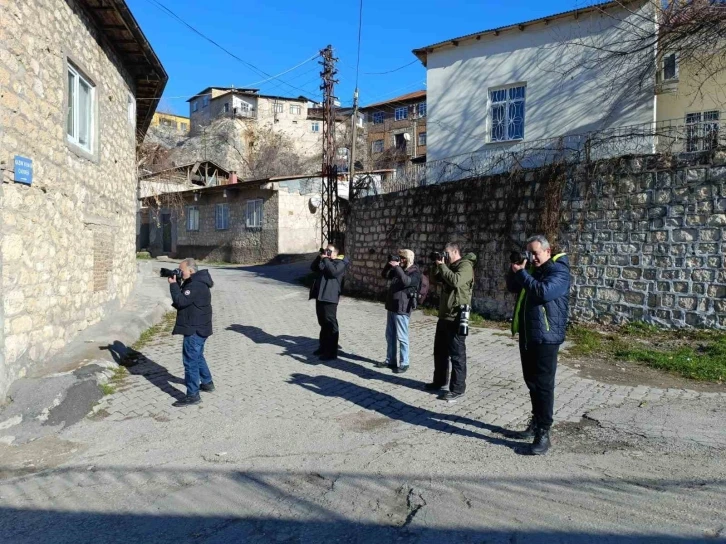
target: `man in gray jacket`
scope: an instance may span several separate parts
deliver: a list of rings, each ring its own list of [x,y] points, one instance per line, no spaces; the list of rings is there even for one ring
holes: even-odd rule
[[[342,290],[343,278],[349,262],[347,258],[339,257],[338,250],[333,244],[329,244],[326,249],[321,250],[320,254],[311,265],[311,270],[316,273],[316,280],[310,291],[310,299],[316,299],[316,311],[318,322],[321,328],[319,339],[319,348],[313,353],[320,356],[320,360],[326,361],[337,359],[338,353],[339,329],[337,318],[337,308]]]

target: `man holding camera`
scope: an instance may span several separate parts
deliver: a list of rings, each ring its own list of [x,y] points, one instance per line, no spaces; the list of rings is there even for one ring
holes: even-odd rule
[[[435,263],[435,268],[431,275],[431,280],[442,284],[442,288],[434,346],[434,359],[435,367],[433,381],[425,386],[426,390],[437,391],[449,383],[449,390],[439,398],[448,402],[455,402],[464,395],[466,388],[466,347],[465,342],[468,331],[468,320],[465,328],[461,327],[462,308],[470,308],[474,282],[473,267],[477,257],[472,252],[462,258],[460,246],[455,243],[450,243],[446,246],[444,254],[434,252],[431,256]],[[451,374],[448,380],[449,358],[451,362]]]
[[[318,322],[321,328],[319,339],[319,348],[313,353],[319,356],[321,361],[327,361],[337,359],[338,353],[339,329],[337,318],[337,310],[342,288],[345,272],[349,263],[348,258],[339,258],[338,250],[332,243],[325,248],[320,250],[320,254],[311,265],[311,269],[316,275],[316,279],[310,291],[310,299],[316,299],[316,311]]]
[[[510,292],[519,293],[512,322],[512,335],[519,333],[520,354],[525,382],[529,390],[532,406],[532,417],[526,430],[516,434],[519,438],[534,439],[531,450],[533,455],[544,455],[551,446],[549,432],[553,422],[555,376],[559,346],[564,342],[568,319],[570,278],[569,261],[564,253],[552,257],[550,244],[544,236],[539,235],[529,238],[526,252],[511,252],[511,269],[507,276],[507,287]]]
[[[185,374],[186,396],[172,405],[176,407],[182,407],[201,403],[200,391],[211,392],[215,389],[211,374],[204,355],[204,349],[207,338],[212,335],[212,320],[211,289],[214,283],[207,269],[199,271],[196,262],[192,259],[185,259],[168,279],[173,306],[177,311],[176,321],[172,335],[183,335],[183,362]]]
[[[383,277],[390,280],[386,301],[387,319],[386,333],[387,349],[387,354],[385,362],[376,364],[377,368],[390,367],[394,373],[405,373],[409,367],[409,323],[411,314],[416,306],[416,298],[421,280],[421,274],[415,263],[413,250],[403,249],[396,255],[390,255],[382,273]]]

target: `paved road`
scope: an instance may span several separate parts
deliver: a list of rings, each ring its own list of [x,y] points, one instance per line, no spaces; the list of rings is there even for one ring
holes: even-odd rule
[[[70,428],[51,440],[28,445],[36,466],[23,472],[6,471],[0,485],[0,543],[149,542],[437,542],[568,542],[669,543],[719,541],[726,535],[726,471],[723,424],[725,397],[720,394],[611,385],[581,378],[565,365],[558,372],[554,451],[544,459],[522,455],[523,445],[504,436],[503,429],[526,422],[529,403],[521,378],[516,344],[502,332],[475,330],[468,339],[469,377],[466,398],[450,406],[421,388],[431,378],[434,320],[419,315],[412,323],[412,370],[401,376],[372,367],[385,353],[383,308],[378,304],[347,299],[339,306],[342,352],[339,361],[320,363],[311,354],[318,344],[314,308],[305,291],[292,280],[302,273],[298,266],[214,270],[215,333],[206,349],[218,391],[204,395],[202,406],[179,409],[170,406],[183,392],[179,338],[160,338],[143,351],[149,360],[135,367],[118,392],[106,398],[100,413]],[[657,417],[641,417],[652,406]]]

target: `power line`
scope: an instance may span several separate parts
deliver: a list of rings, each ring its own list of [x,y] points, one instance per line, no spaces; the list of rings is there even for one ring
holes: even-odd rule
[[[281,76],[286,74],[318,58],[321,54],[317,53],[316,54],[295,66],[276,75],[260,81],[244,85],[243,88],[247,88],[263,84],[273,79],[277,79]]]
[[[292,88],[299,90],[303,90],[280,79],[276,76],[272,76],[268,73],[252,64],[244,60],[198,30],[174,12],[157,0],[146,0],[178,21],[189,29],[233,58],[251,69],[261,75],[272,79],[276,79]]]
[[[392,73],[400,70],[419,62],[419,61],[420,60],[416,59],[411,62],[407,64],[389,71],[379,72],[364,72],[364,75],[382,75]]]
[[[361,41],[362,25],[363,0],[360,0],[359,18],[358,37],[357,55],[356,72],[355,89],[358,89],[359,68],[360,64]]]

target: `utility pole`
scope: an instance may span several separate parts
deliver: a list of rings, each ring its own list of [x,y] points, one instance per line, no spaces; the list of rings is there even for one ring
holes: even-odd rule
[[[355,161],[357,137],[358,104],[358,88],[356,88],[354,92],[352,123],[352,137],[349,172],[349,201],[352,202],[355,196]]]
[[[337,168],[335,164],[336,151],[335,132],[335,125],[336,111],[334,89],[337,80],[333,79],[337,72],[335,65],[337,61],[333,56],[333,50],[331,45],[321,51],[323,71],[321,73],[322,80],[321,89],[323,93],[323,155],[321,175],[322,179],[321,212],[321,244],[324,248],[327,243],[339,244],[340,222],[338,200],[338,191]]]

